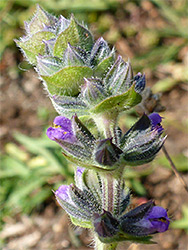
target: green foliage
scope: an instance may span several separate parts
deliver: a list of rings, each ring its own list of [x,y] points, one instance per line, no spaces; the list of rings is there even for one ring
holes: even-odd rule
[[[57,145],[44,136],[40,138],[30,138],[21,134],[15,134],[15,139],[23,146],[18,146],[13,143],[8,143],[5,148],[6,154],[2,155],[0,174],[1,184],[2,186],[0,194],[1,204],[1,209],[2,219],[5,215],[14,214],[19,212],[26,213],[30,213],[35,208],[40,208],[40,205],[50,197],[52,197],[52,190],[56,190],[60,183],[66,180],[68,182],[72,181],[73,175],[73,168],[69,166],[60,151],[58,145]]]
[[[19,45],[23,50],[25,54],[29,59],[30,63],[34,65],[36,64],[36,56],[40,54],[43,54],[45,49],[45,45],[43,42],[43,40],[46,40],[51,39],[55,37],[55,35],[50,32],[46,31],[40,31],[42,32],[37,32],[37,34],[33,34],[30,38],[31,39],[21,41],[17,41],[17,45]]]
[[[182,205],[182,218],[178,220],[172,222],[170,226],[171,228],[178,229],[182,229],[186,230],[187,234],[188,232],[188,206],[184,205],[183,207]]]
[[[91,113],[97,114],[104,111],[109,110],[112,112],[113,112],[113,108],[115,110],[123,110],[129,109],[132,107],[133,107],[141,101],[141,97],[134,89],[135,86],[133,84],[132,87],[126,92],[122,94],[111,97],[108,98],[103,101],[91,109]]]
[[[188,164],[187,157],[185,155],[181,154],[178,154],[173,156],[173,160],[176,166],[178,171],[187,172],[188,170]],[[168,161],[164,155],[163,155],[159,157],[158,157],[155,162],[156,166],[157,164],[164,167],[172,169],[171,168],[171,166],[170,166]]]
[[[62,69],[56,73],[52,75],[48,76],[41,76],[45,81],[51,94],[57,94],[63,95],[61,94],[73,96],[78,94],[80,85],[83,83],[83,77],[91,77],[93,72],[89,67],[85,66],[71,66]]]

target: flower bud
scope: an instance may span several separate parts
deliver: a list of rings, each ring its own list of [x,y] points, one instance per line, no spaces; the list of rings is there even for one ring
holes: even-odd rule
[[[94,213],[93,218],[94,216],[93,222],[94,228],[95,226],[95,231],[99,236],[101,240],[104,238],[110,238],[114,236],[118,231],[118,228],[119,224],[118,220],[113,217],[110,212],[106,211],[105,211],[101,214]]]
[[[114,94],[122,93],[126,91],[131,87],[133,78],[133,74],[131,65],[129,61],[125,63],[121,56],[118,56],[117,60],[116,61],[112,66],[108,73],[106,75],[104,79],[105,84],[108,86],[109,91]]]
[[[145,88],[146,83],[145,74],[143,76],[140,72],[134,77],[135,85],[135,90],[137,93],[141,93]]]
[[[158,120],[160,116],[158,114],[154,115],[148,117],[148,116],[144,114],[121,139],[121,145],[120,147],[123,151],[123,158],[127,164],[132,165],[140,165],[149,162],[154,159],[154,158],[163,145],[165,138],[166,137],[162,137],[162,133],[163,129],[161,125],[156,124],[155,122],[156,118]]]
[[[61,69],[62,65],[62,61],[58,58],[57,58],[50,56],[37,56],[37,69],[39,74],[46,76],[48,76],[55,73]]]
[[[64,155],[70,159],[71,160],[85,161],[88,164],[92,162],[93,163],[91,158],[93,150],[93,145],[95,141],[94,137],[91,134],[87,129],[80,121],[77,117],[73,117],[72,120],[62,116],[59,116],[55,118],[53,127],[48,128],[47,133],[47,135],[50,139],[55,141],[62,147]]]
[[[97,103],[98,103],[104,99],[107,95],[105,92],[104,86],[100,80],[98,79],[92,79],[94,78],[88,79],[84,78],[85,83],[82,87],[81,90],[81,94],[86,102],[87,102],[90,107],[91,105],[91,107]]]
[[[81,57],[83,56],[75,50],[70,44],[69,42],[67,48],[65,51],[63,57],[64,66],[82,66],[86,63],[85,61],[85,57]]]
[[[95,150],[95,158],[98,163],[103,165],[106,166],[112,166],[116,163],[117,163],[120,158],[120,157],[123,152],[123,151],[114,144],[112,143],[112,139],[113,138],[109,139],[110,138],[98,141],[97,146]]]
[[[91,51],[90,59],[90,63],[92,66],[96,66],[97,65],[104,59],[109,56],[110,52],[111,52],[109,47],[106,41],[105,41],[102,37],[98,39],[94,45]]]

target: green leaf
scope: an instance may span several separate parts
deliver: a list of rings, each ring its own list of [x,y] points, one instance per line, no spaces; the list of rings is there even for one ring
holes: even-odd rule
[[[8,143],[5,145],[5,149],[8,154],[14,158],[15,158],[21,161],[25,161],[28,160],[29,156],[29,154],[20,149],[16,144],[12,143]]]
[[[61,33],[58,37],[54,46],[54,56],[60,57],[64,56],[62,55],[70,42],[71,46],[81,46],[81,48],[87,50],[85,51],[89,51],[91,48],[93,44],[93,38],[90,32],[85,28],[76,22],[76,21],[73,16],[71,19],[71,22],[68,28]]]
[[[12,158],[8,156],[4,156],[1,161],[2,167],[0,171],[0,177],[1,179],[6,178],[18,176],[21,178],[29,176],[30,172],[26,165],[25,165],[21,162],[16,159]]]
[[[114,62],[114,56],[112,53],[112,55],[106,58],[102,61],[95,67],[94,72],[95,77],[103,78],[105,76],[109,69],[112,65]]]
[[[83,79],[84,77],[88,78],[92,76],[93,72],[91,68],[84,66],[69,66],[71,67],[66,67],[62,69],[54,74],[49,76],[41,76],[43,80],[45,80],[46,83],[48,87],[49,92],[53,95],[65,95],[74,96],[78,94],[80,90],[80,86],[84,83]]]
[[[93,226],[91,222],[89,221],[81,221],[77,219],[74,217],[70,216],[70,218],[72,222],[75,226],[83,227],[84,228],[93,228]]]
[[[41,177],[34,180],[35,179],[30,179],[30,181],[27,181],[27,185],[24,186],[22,182],[22,185],[18,186],[15,187],[14,192],[11,193],[7,202],[7,205],[10,206],[14,206],[15,204],[19,204],[19,206],[22,206],[22,204],[21,200],[28,196],[30,194],[35,190],[36,190],[42,186],[46,181],[45,182],[45,177]]]
[[[36,65],[37,61],[36,56],[40,55],[39,54],[43,55],[45,51],[45,45],[43,41],[44,40],[48,40],[54,38],[55,36],[56,35],[51,32],[43,31],[41,31],[34,34],[28,39],[25,40],[25,39],[19,41],[17,40],[15,41],[18,46],[23,50],[24,54],[31,64]]]
[[[62,165],[61,164],[52,152],[46,148],[40,146],[42,145],[38,144],[37,144],[36,140],[32,138],[30,138],[22,134],[20,134],[16,133],[14,136],[16,139],[18,141],[27,148],[29,152],[34,153],[34,154],[43,156],[48,162],[52,167],[53,165],[53,171],[61,172],[59,171],[62,169]]]
[[[56,18],[45,11],[38,5],[37,6],[37,10],[34,16],[28,24],[28,32],[31,34],[33,34],[39,31],[44,29],[44,23],[46,26],[55,25]],[[26,29],[27,31],[27,27],[26,25]]]
[[[48,76],[53,74],[59,71],[62,67],[62,62],[59,58],[50,56],[37,56],[37,66],[38,72],[40,75],[44,75]]]
[[[129,109],[132,107],[133,107],[139,103],[140,103],[141,99],[142,99],[140,95],[136,92],[134,88],[136,86],[132,85],[130,89],[126,92],[122,94],[110,97],[106,99],[94,107],[95,108],[90,109],[90,112],[96,114],[112,110],[121,111],[128,109]]]
[[[132,188],[133,188],[135,192],[141,196],[145,196],[147,193],[145,188],[139,179],[132,179],[131,184],[132,184]]]
[[[173,228],[185,229],[188,230],[188,206],[183,206],[182,209],[182,218],[179,220],[174,221],[170,223],[170,227]]]
[[[175,79],[171,77],[167,77],[167,78],[157,81],[153,87],[152,86],[152,91],[155,93],[161,92],[165,92],[171,90],[174,86],[178,84],[178,83],[177,79]]]
[[[177,154],[179,155],[173,155],[172,159],[175,164],[178,171],[186,172],[188,169],[188,159],[185,155],[181,154]],[[160,165],[168,168],[171,169],[171,164],[170,166],[169,162],[166,157],[162,155],[162,156],[157,157],[154,163],[152,164],[156,165]]]

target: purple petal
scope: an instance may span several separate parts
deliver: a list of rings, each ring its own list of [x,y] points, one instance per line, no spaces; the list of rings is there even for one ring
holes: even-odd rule
[[[77,166],[76,175],[79,177],[81,177],[85,169],[86,168],[78,167]]]
[[[54,124],[58,126],[61,126],[63,129],[70,130],[72,131],[71,122],[72,124],[71,120],[63,116],[57,116],[54,120]]]
[[[157,130],[158,133],[160,133],[164,130],[160,123],[162,122],[162,117],[157,113],[153,113],[148,116],[151,122],[152,126],[152,130]]]
[[[71,120],[65,117],[61,116],[57,116],[54,120],[54,127],[52,127],[48,128],[47,132],[47,136],[52,140],[57,141],[63,140],[72,143],[76,141],[76,138],[73,133],[72,128],[72,124]]]
[[[153,113],[149,115],[149,119],[150,119],[153,126],[155,126],[161,123],[162,119],[162,117],[157,113]]]
[[[69,196],[69,194],[70,186],[68,185],[63,185],[59,187],[57,191],[56,189],[55,195],[60,199],[63,201],[70,203],[72,203],[72,201]]]
[[[151,210],[148,215],[147,218],[150,219],[163,217],[168,218],[167,213],[167,212],[164,208],[157,206],[155,206],[151,208]]]
[[[148,234],[163,232],[167,230],[168,230],[169,224],[170,224],[167,212],[164,208],[156,206],[152,207],[147,215],[142,219],[136,223],[135,224],[135,225],[140,227],[143,228],[143,231],[147,231]]]
[[[170,223],[169,220],[167,213],[167,212],[164,208],[156,206],[154,206],[151,210],[147,217],[151,224],[151,230],[154,230],[154,232],[163,232],[167,230],[169,226]]]

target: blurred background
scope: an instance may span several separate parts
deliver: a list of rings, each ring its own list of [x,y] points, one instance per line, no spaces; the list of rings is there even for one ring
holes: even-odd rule
[[[61,184],[73,182],[73,166],[63,158],[59,146],[47,139],[45,132],[47,127],[51,125],[56,114],[35,71],[25,61],[13,40],[24,35],[24,21],[29,19],[33,15],[37,3],[49,12],[56,15],[61,14],[68,18],[72,12],[79,21],[88,24],[96,39],[101,36],[112,46],[116,47],[117,51],[126,60],[130,58],[134,73],[141,72],[146,74],[147,86],[151,87],[154,95],[147,97],[146,104],[150,110],[164,110],[161,114],[164,118],[163,125],[168,136],[165,144],[168,151],[184,179],[188,182],[188,89],[187,85],[188,77],[188,0],[144,0],[140,1],[134,0],[39,0],[0,0],[1,36],[0,48],[1,57],[0,68],[1,72],[0,85],[1,90],[0,117],[1,158],[0,179],[1,184],[0,195],[0,248],[5,250],[36,249],[40,250],[57,249],[88,249],[93,244],[88,231],[73,227],[65,212],[57,205],[52,191],[58,188]],[[136,168],[127,168],[126,175],[127,184],[132,190],[133,205],[151,199],[155,199],[157,205],[167,208],[172,221],[170,230],[153,238],[158,244],[152,246],[152,250],[185,250],[188,243],[188,196],[181,183],[175,176],[162,151],[161,151],[153,162],[148,165]],[[121,245],[119,249],[140,250],[150,250],[151,246],[127,243]],[[131,111],[123,120],[127,130],[135,122],[138,116],[135,111]],[[161,99],[159,104],[159,96],[155,93],[161,93]]]

